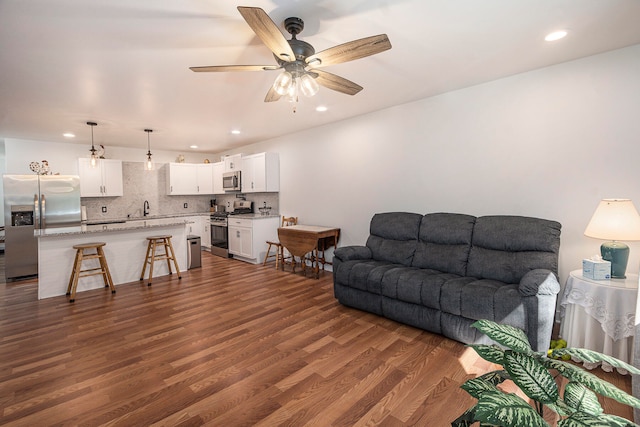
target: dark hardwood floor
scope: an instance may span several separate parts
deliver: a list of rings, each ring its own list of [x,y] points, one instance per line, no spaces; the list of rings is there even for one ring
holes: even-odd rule
[[[0,284],[0,426],[93,426],[102,425],[125,426],[157,425],[170,426],[274,426],[278,425],[355,426],[446,426],[475,401],[458,387],[467,379],[496,368],[459,343],[338,304],[333,296],[331,273],[323,273],[319,280],[274,270],[273,262],[265,268],[203,254],[203,267],[185,272],[181,281],[174,277],[155,278],[152,288],[138,282],[119,286],[115,295],[103,289],[79,293],[73,305],[63,296],[37,301],[36,280]],[[630,390],[629,376],[596,372],[623,389]],[[631,409],[605,399],[605,411],[631,418]]]

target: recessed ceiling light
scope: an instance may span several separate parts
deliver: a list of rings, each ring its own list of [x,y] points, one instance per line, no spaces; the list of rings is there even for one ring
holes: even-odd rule
[[[196,145],[190,145],[190,148],[192,149],[196,149],[199,147]]]
[[[231,134],[238,135],[241,133],[240,130],[235,129],[231,131]]]
[[[319,112],[324,112],[328,110],[329,109],[325,106],[318,106],[317,108],[316,106],[316,111]]]
[[[569,33],[565,30],[559,30],[550,33],[545,37],[545,41],[555,41],[563,38]]]
[[[64,133],[63,136],[67,138],[74,138],[75,136],[75,134],[71,133]]]

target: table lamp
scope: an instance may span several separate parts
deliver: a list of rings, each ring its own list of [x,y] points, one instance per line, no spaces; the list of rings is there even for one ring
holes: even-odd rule
[[[584,232],[584,236],[600,239],[609,240],[601,245],[601,254],[603,259],[611,262],[611,278],[624,278],[629,254],[629,246],[619,241],[640,241],[640,215],[630,199],[603,199],[599,204]]]

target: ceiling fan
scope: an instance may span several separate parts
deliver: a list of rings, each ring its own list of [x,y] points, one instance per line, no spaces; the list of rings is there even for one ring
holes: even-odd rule
[[[299,91],[308,96],[313,96],[319,89],[318,85],[353,96],[363,89],[356,83],[318,68],[350,61],[373,55],[392,48],[390,42],[386,34],[367,37],[332,47],[317,53],[312,45],[295,37],[305,28],[302,19],[295,17],[287,18],[284,22],[285,29],[293,36],[287,41],[279,29],[262,8],[238,6],[238,10],[250,27],[274,55],[278,65],[230,65],[189,67],[195,72],[258,71],[284,69],[266,95],[264,102],[278,101],[283,95],[291,101],[297,101]]]

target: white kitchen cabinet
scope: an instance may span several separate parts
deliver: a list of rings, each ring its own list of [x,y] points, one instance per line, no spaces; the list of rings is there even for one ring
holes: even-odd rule
[[[213,194],[224,194],[225,192],[223,186],[222,176],[225,170],[225,163],[223,162],[212,163],[213,183]]]
[[[229,252],[237,259],[255,264],[262,263],[267,247],[266,240],[273,240],[277,238],[277,229],[279,225],[279,216],[265,217],[261,217],[253,219],[245,218],[234,218],[232,215],[228,220]]]
[[[202,164],[196,164],[196,176],[197,194],[202,195],[213,194],[213,165],[209,163]]]
[[[187,195],[195,193],[197,185],[197,179],[195,169],[192,164],[184,163],[169,163],[167,166],[167,195]]]
[[[167,195],[194,195],[213,194],[213,166],[209,164],[177,163],[169,163],[167,171]]]
[[[233,172],[239,170],[241,170],[242,160],[242,155],[240,154],[234,154],[236,155],[225,156],[224,159],[224,172]]]
[[[229,245],[229,252],[236,256],[243,257],[249,259],[253,258],[253,221],[249,219],[237,219],[232,221],[230,220],[228,225]]]
[[[113,159],[99,159],[95,167],[92,167],[89,158],[79,158],[80,193],[82,197],[108,197],[123,196],[122,161]]]
[[[242,191],[246,193],[257,192],[275,192],[279,191],[279,158],[277,153],[259,153],[242,157]]]
[[[185,217],[185,221],[187,221],[186,228],[187,235],[193,235],[201,237],[201,247],[209,249],[211,245],[210,226],[210,215],[200,215],[198,216],[191,216]]]
[[[202,228],[201,243],[202,247],[208,250],[210,250],[211,246],[211,239],[210,222],[210,218],[211,217],[207,216],[205,217],[201,217],[203,222]]]

